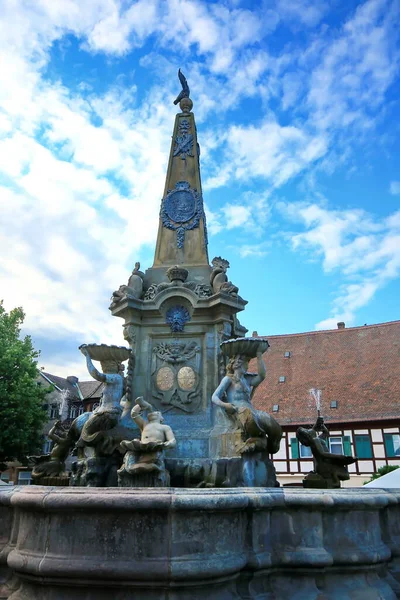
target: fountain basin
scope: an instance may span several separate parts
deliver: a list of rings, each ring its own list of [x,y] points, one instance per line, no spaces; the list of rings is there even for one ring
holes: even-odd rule
[[[166,600],[213,598],[270,600],[297,599],[394,599],[400,597],[400,491],[347,489],[339,490],[314,490],[270,488],[208,489],[148,488],[52,488],[36,486],[15,489],[11,497],[11,506],[20,519],[15,547],[8,554],[8,565],[22,583],[9,600],[131,600],[135,599]]]

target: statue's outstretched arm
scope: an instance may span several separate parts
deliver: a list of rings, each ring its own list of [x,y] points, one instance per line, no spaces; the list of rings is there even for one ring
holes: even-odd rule
[[[140,396],[135,399],[135,401],[136,405],[140,405],[139,406],[142,410],[146,410],[153,411],[153,407],[150,403],[145,400],[143,396]]]
[[[258,374],[248,379],[249,384],[253,387],[256,387],[265,379],[266,375],[266,367],[265,363],[263,359],[263,355],[261,352],[257,353],[257,360]]]
[[[222,400],[222,399],[232,383],[231,379],[226,375],[222,380],[220,384],[217,388],[212,396],[212,401],[215,405],[219,406],[224,409],[229,413],[227,414],[232,414],[236,412],[236,407],[230,403]]]
[[[91,359],[89,355],[87,355],[86,358],[87,365],[88,371],[92,377],[98,381],[102,382],[106,382],[107,378],[106,374],[103,373],[97,370],[93,364]]]
[[[103,373],[98,371],[94,366],[88,351],[86,345],[81,345],[79,348],[86,358],[87,368],[89,373],[92,377],[98,381],[103,382],[107,380],[106,374]]]
[[[146,424],[146,422],[141,415],[142,409],[140,405],[138,404],[137,404],[132,408],[131,415],[132,418],[138,426],[141,432]]]
[[[172,427],[170,427],[166,425],[164,430],[166,439],[166,442],[164,442],[164,447],[167,448],[174,448],[176,445],[176,440],[173,432],[171,428]]]
[[[133,399],[127,399],[126,394],[121,398],[120,405],[123,410],[121,417],[122,420],[126,415],[128,415],[129,414],[132,408],[133,403]]]

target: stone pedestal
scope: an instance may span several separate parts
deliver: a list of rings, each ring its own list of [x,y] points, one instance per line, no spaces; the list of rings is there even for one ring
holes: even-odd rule
[[[118,477],[118,483],[119,487],[130,487],[139,488],[143,487],[146,488],[148,487],[161,488],[169,486],[170,479],[168,474],[166,472],[162,473],[157,473],[153,472],[151,473],[136,473],[132,474],[124,473]]]
[[[34,485],[50,486],[57,487],[65,487],[70,485],[70,477],[67,475],[63,476],[43,477],[40,479],[40,483],[31,483]]]
[[[118,484],[118,478],[117,473],[122,461],[122,455],[116,452],[115,455],[99,458],[94,457],[79,459],[72,465],[71,482],[71,486],[106,487],[116,487]]]
[[[302,484],[304,488],[315,489],[332,489],[335,487],[332,480],[328,479],[322,477],[316,473],[311,472],[303,479]]]
[[[10,501],[20,518],[15,548],[8,555],[9,568],[14,570],[21,584],[8,600],[211,600],[353,600],[357,598],[372,600],[395,600],[398,596],[398,539],[400,523],[400,492],[396,491],[346,489],[342,490],[320,490],[247,488],[218,490],[41,488],[37,486],[14,490]]]

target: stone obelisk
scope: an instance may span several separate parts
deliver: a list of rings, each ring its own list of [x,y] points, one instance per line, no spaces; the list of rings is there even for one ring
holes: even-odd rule
[[[202,265],[208,265],[206,220],[204,212],[199,163],[199,146],[197,140],[197,134],[194,116],[191,111],[193,104],[189,97],[183,97],[179,102],[182,112],[176,115],[170,153],[166,182],[161,207],[157,243],[153,267],[178,264],[183,266]]]
[[[214,408],[211,402],[211,396],[225,370],[219,344],[224,340],[244,335],[247,330],[239,323],[236,314],[244,309],[246,302],[238,294],[238,288],[229,281],[226,272],[230,262],[217,256],[210,266],[207,249],[207,235],[200,176],[199,151],[196,128],[188,86],[185,77],[179,72],[182,90],[175,102],[181,109],[175,119],[164,193],[162,197],[157,242],[153,265],[143,273],[137,263],[128,283],[115,292],[110,309],[114,315],[124,319],[124,335],[133,350],[136,362],[131,384],[132,397],[142,396],[164,415],[166,422],[176,433],[177,447],[169,453],[170,473],[179,472],[182,459],[187,468],[193,463],[195,472],[199,460],[208,460]]]

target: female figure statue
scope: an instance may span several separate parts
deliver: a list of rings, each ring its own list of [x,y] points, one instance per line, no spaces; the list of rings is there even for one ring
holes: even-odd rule
[[[276,453],[279,449],[282,433],[282,429],[275,419],[266,412],[255,409],[251,403],[251,398],[255,389],[264,379],[266,375],[266,368],[262,356],[262,352],[257,352],[257,362],[258,370],[257,374],[247,372],[249,358],[244,355],[235,355],[229,360],[226,370],[226,375],[212,396],[212,402],[222,409],[217,416],[220,425],[226,427],[226,431],[242,430],[244,442],[241,452],[248,452],[266,450],[272,454]]]

